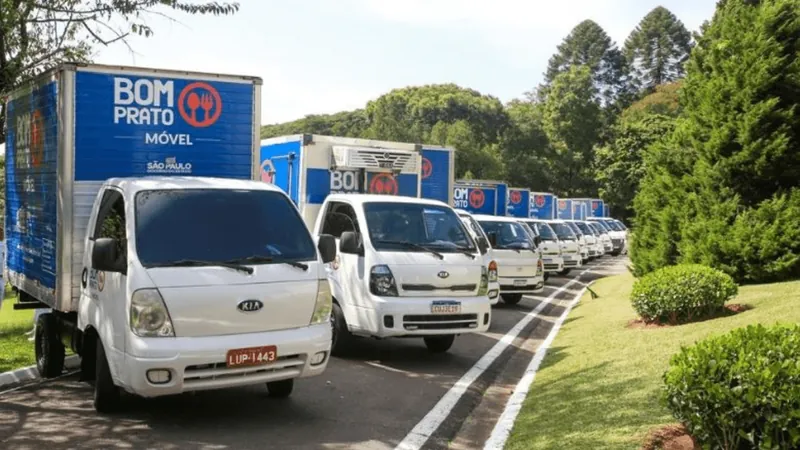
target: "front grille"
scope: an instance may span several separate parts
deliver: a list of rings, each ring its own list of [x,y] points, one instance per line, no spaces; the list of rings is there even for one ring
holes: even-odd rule
[[[565,261],[564,264],[565,267],[576,267],[578,264],[578,262],[576,261]]]
[[[538,289],[540,287],[540,283],[535,285],[516,286],[512,285],[500,285],[501,292],[503,293],[526,292]]]
[[[402,284],[401,286],[403,290],[408,291],[435,291],[439,290],[444,291],[473,291],[477,289],[477,284],[469,284],[446,286],[436,286],[428,284]]]
[[[279,356],[276,360],[271,363],[262,365],[241,367],[228,368],[225,362],[220,362],[208,364],[187,366],[184,371],[184,385],[188,388],[198,388],[208,385],[212,385],[216,381],[223,381],[230,378],[235,378],[262,376],[271,373],[288,373],[297,372],[298,375],[305,361],[299,354],[291,355]]]
[[[557,270],[559,269],[559,265],[557,264],[545,264],[544,267],[545,270]]]
[[[470,328],[476,328],[478,324],[478,314],[431,314],[429,315],[403,315],[403,327],[407,330],[440,330]]]

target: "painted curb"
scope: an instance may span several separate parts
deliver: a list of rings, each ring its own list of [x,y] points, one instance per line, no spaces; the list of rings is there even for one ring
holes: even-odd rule
[[[2,373],[0,373],[0,387],[17,384],[34,380],[41,378],[35,365],[30,366]],[[76,355],[72,355],[65,358],[65,369],[70,370],[78,369],[80,366],[80,358]]]

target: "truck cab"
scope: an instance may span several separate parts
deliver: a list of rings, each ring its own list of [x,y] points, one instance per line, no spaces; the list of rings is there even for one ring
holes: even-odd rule
[[[588,261],[588,244],[586,240],[586,237],[583,232],[574,220],[565,220],[564,223],[571,228],[577,237],[580,249],[581,263],[584,264]]]
[[[333,295],[333,350],[335,355],[344,352],[355,337],[422,337],[430,352],[446,352],[452,345],[457,334],[485,332],[490,325],[489,274],[477,244],[452,208],[440,201],[401,196],[370,194],[330,194],[325,198],[313,228],[315,236],[330,234],[336,239],[339,254],[329,267],[329,278]]]
[[[547,278],[552,274],[558,274],[564,270],[564,263],[563,254],[558,237],[555,232],[545,220],[522,219],[521,221],[533,230],[539,237],[541,241],[539,245],[542,254],[543,268]]]
[[[479,242],[479,250],[482,250],[482,255],[484,263],[488,269],[489,277],[489,288],[488,295],[492,305],[496,305],[499,301],[499,287],[497,263],[494,259],[493,250],[484,231],[469,212],[459,209],[455,210],[464,225],[476,242]]]
[[[568,274],[572,269],[582,267],[580,251],[580,247],[577,236],[567,224],[562,220],[548,221],[548,225],[552,228],[558,237],[563,260],[564,268],[559,274],[564,275]]]
[[[519,303],[523,296],[541,292],[544,287],[544,268],[538,251],[528,232],[517,218],[511,217],[484,215],[473,215],[475,219],[487,235],[493,251],[493,255],[498,265],[498,276],[500,288],[500,295],[503,302],[511,305]]]

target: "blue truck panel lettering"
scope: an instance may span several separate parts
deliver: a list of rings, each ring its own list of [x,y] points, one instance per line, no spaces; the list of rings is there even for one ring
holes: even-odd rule
[[[264,182],[273,183],[287,193],[295,204],[299,206],[299,199],[300,159],[302,148],[301,140],[296,140],[261,146],[260,151],[260,180]]]
[[[56,277],[57,201],[58,136],[58,88],[55,80],[33,86],[30,92],[7,103],[6,168],[6,202],[5,217],[6,259],[8,271],[21,275],[31,282],[37,283],[52,297],[41,299],[52,303],[55,297]]]
[[[401,174],[394,177],[391,173],[373,172],[366,172],[366,183],[358,170],[335,170],[308,168],[306,172],[306,202],[310,204],[321,204],[330,193],[364,193],[418,197],[418,177],[413,174]]]
[[[530,193],[530,217],[545,220],[552,220],[557,217],[556,210],[556,200],[554,195],[549,193]]]
[[[421,197],[429,199],[438,200],[448,204],[450,203],[450,172],[451,166],[454,162],[452,156],[453,152],[447,150],[433,149],[422,149],[422,166]]]
[[[454,190],[454,198],[455,208],[462,209],[475,214],[479,214],[496,215],[496,206],[498,195],[496,188],[488,187],[474,187],[457,185]]]
[[[111,177],[157,175],[187,175],[250,179],[252,162],[253,86],[249,84],[214,81],[197,81],[175,78],[79,72],[76,76],[75,137],[75,180],[80,181],[100,181]]]
[[[523,218],[528,218],[530,214],[530,198],[531,192],[527,189],[510,189],[508,196],[508,205],[507,212],[509,216]]]
[[[573,209],[573,204],[572,200],[568,199],[559,199],[557,203],[558,203],[558,219],[565,220],[573,219],[572,213]]]

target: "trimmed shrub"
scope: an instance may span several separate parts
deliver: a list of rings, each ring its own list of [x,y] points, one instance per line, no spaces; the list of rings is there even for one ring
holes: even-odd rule
[[[663,322],[676,323],[702,317],[707,317],[722,311],[725,303],[738,293],[738,287],[730,276],[718,270],[695,264],[685,264],[666,267],[650,273],[639,279],[634,284],[631,296],[633,308],[645,322]]]
[[[702,341],[691,347],[685,347],[671,358],[670,366],[663,376],[665,387],[664,401],[673,414],[705,448],[730,450],[749,449],[800,449],[800,325],[768,327],[752,325],[721,336]]]

